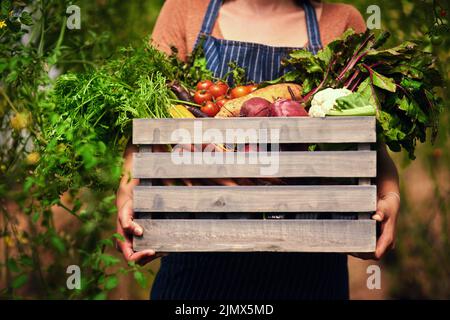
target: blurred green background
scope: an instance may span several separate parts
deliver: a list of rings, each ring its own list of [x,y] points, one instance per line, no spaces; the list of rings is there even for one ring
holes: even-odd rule
[[[447,137],[449,131],[448,112],[443,112],[440,133],[435,145],[425,144],[418,147],[416,161],[410,162],[404,154],[393,154],[401,175],[402,209],[398,227],[398,237],[395,251],[389,253],[382,262],[365,261],[349,258],[351,297],[357,299],[437,298],[450,298],[450,256],[448,212],[449,190],[449,145]],[[60,49],[57,67],[60,72],[89,70],[99,65],[112,56],[119,47],[133,45],[138,47],[151,32],[164,0],[131,1],[107,0],[49,1],[28,1],[29,6],[37,5],[46,19],[40,29],[34,26],[27,49],[19,51],[8,57],[5,50],[11,47],[2,29],[0,46],[4,46],[0,72],[3,72],[0,87],[14,99],[19,100],[20,86],[38,89],[31,79],[35,76],[37,60],[50,53],[60,41]],[[71,248],[42,253],[40,257],[31,256],[31,262],[24,259],[20,249],[31,244],[20,230],[30,228],[30,214],[23,215],[10,199],[3,198],[2,203],[0,257],[0,297],[53,298],[64,298],[65,273],[50,274],[47,268],[49,264],[65,266],[72,257]],[[435,34],[432,42],[427,33],[434,28],[434,8],[450,11],[447,2],[419,0],[384,1],[378,0],[330,1],[328,2],[345,2],[356,6],[367,20],[370,15],[366,9],[371,5],[378,5],[381,10],[382,28],[392,32],[391,45],[407,39],[422,39],[427,45],[427,49],[435,54],[447,85],[442,93],[448,109],[449,104],[450,52],[450,40],[447,33]],[[96,291],[85,296],[91,298],[147,299],[159,261],[154,261],[142,271],[145,277],[140,286],[136,283],[136,271],[121,276],[120,281],[98,282],[107,294],[100,294]],[[58,236],[52,238],[51,243],[56,249],[61,248],[59,241],[69,244],[74,229],[79,227],[63,209],[55,207],[49,215],[54,219],[53,227]],[[61,39],[60,27],[65,15],[65,10],[71,3],[81,7],[81,30],[67,30]],[[366,267],[371,264],[380,264],[382,271],[382,290],[368,290],[366,286]],[[118,270],[121,256],[114,249],[108,247],[105,251],[114,263],[106,264],[106,270]],[[98,238],[114,231],[114,213],[98,229]],[[2,125],[7,114],[8,102],[4,94],[0,99]],[[11,70],[16,70],[15,86],[6,86],[3,77],[13,77]],[[24,277],[25,269],[38,274],[37,279]],[[28,170],[14,172],[15,178],[20,172],[24,178]],[[2,162],[10,155],[2,151]],[[64,195],[66,201],[70,202],[70,195]],[[22,37],[10,41],[23,41]],[[10,72],[6,75],[4,71],[9,68]],[[94,274],[91,278],[102,277]],[[38,245],[46,245],[44,240]],[[41,35],[45,29],[45,38]]]

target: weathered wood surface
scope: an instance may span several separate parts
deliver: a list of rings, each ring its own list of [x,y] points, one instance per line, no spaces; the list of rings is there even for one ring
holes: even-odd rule
[[[361,185],[371,185],[371,181],[372,182],[370,177],[360,177],[358,180],[358,184]],[[358,150],[363,151],[367,151],[371,150],[371,145],[369,144],[359,144],[358,146]],[[361,213],[358,215],[358,219],[370,219],[372,215],[372,212],[368,213]],[[374,151],[375,153],[375,177],[376,175],[376,151]]]
[[[241,152],[217,153],[213,154],[191,153],[178,154],[170,153],[135,153],[133,161],[133,178],[211,178],[234,177],[376,177],[376,151],[339,151],[319,152],[285,152],[273,153],[269,152],[264,155],[258,152],[245,153]],[[173,159],[180,156],[185,158],[187,163],[180,163],[181,159]],[[206,160],[201,157],[208,157]]]
[[[251,251],[310,252],[373,252],[375,248],[375,221],[371,220],[240,220],[162,220],[139,219],[135,220],[145,229],[143,237],[134,237],[134,249],[138,251],[146,249],[153,249],[158,252],[198,252],[221,251]]]
[[[134,211],[139,212],[367,212],[374,211],[376,207],[376,186],[357,186],[349,185],[347,186],[238,186],[234,187],[224,186],[156,186],[152,187],[138,186],[134,188]]]
[[[153,151],[153,147],[150,145],[142,145],[144,146],[139,146],[139,154],[151,154]],[[142,178],[139,182],[140,185],[145,186],[143,185],[150,186],[152,185],[152,180],[150,179],[146,179],[146,177],[142,177]],[[135,164],[135,160],[133,158],[133,165]],[[133,177],[133,172],[131,174]]]
[[[212,118],[196,119],[133,119],[133,144],[169,144],[192,143],[238,143],[255,142],[251,138],[259,139],[254,137],[255,129],[268,129],[268,138],[278,130],[279,137],[274,136],[272,142],[279,143],[376,143],[375,117],[335,117],[315,118],[303,117],[277,118],[241,118],[219,119]],[[190,141],[182,140],[190,137]]]

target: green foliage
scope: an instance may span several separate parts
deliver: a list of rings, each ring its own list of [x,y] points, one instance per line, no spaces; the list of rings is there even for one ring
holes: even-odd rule
[[[415,158],[414,153],[417,140],[425,143],[427,128],[431,128],[432,141],[437,134],[439,115],[443,108],[441,99],[437,94],[437,89],[445,84],[434,64],[433,56],[425,51],[419,42],[406,41],[399,45],[387,48],[382,47],[390,37],[388,32],[369,32],[358,34],[349,29],[341,38],[333,41],[316,55],[304,50],[295,51],[282,63],[292,71],[270,83],[292,81],[304,84],[303,91],[305,103],[309,103],[317,91],[326,88],[347,88],[360,93],[362,99],[365,98],[378,108],[377,115],[380,142],[384,141],[392,151],[398,151],[402,148],[407,151],[411,159]]]
[[[411,162],[406,155],[395,157],[401,170],[402,206],[398,226],[396,248],[384,261],[385,267],[389,275],[390,297],[404,299],[447,299],[450,295],[450,243],[448,235],[450,231],[448,215],[449,201],[446,184],[442,182],[449,173],[450,165],[448,134],[450,130],[448,112],[442,112],[439,119],[439,133],[433,146],[429,144],[418,144],[416,150],[417,157],[412,167],[406,167]],[[378,5],[381,9],[382,28],[391,32],[392,36],[386,44],[391,45],[410,39],[420,40],[427,51],[437,57],[435,64],[443,76],[445,84],[438,94],[443,98],[443,108],[447,111],[450,107],[450,38],[449,26],[450,12],[450,2],[441,0],[411,0],[391,1],[351,0],[346,2],[357,7],[364,17],[368,18],[370,14],[365,12],[370,5]],[[420,178],[404,177],[406,173],[413,173],[425,170]],[[328,0],[328,2],[343,2],[338,0]],[[431,191],[424,185],[430,183]]]
[[[148,271],[136,265],[119,267],[121,260],[109,253],[115,251],[114,242],[119,235],[111,235],[116,211],[115,202],[115,189],[120,179],[123,148],[130,135],[130,118],[142,116],[165,116],[168,94],[162,74],[154,72],[157,63],[164,61],[161,53],[141,45],[144,38],[149,35],[162,1],[126,3],[122,1],[80,1],[82,23],[81,30],[66,30],[66,10],[71,1],[2,1],[0,21],[7,25],[0,28],[0,217],[0,237],[5,254],[0,266],[9,282],[0,284],[0,297],[71,298],[106,299],[109,292],[117,286],[120,275],[139,274],[147,278]],[[80,265],[82,272],[81,290],[68,290],[66,286],[66,267],[72,264]],[[118,59],[111,59],[111,55],[119,45],[127,45],[139,43],[140,49],[127,48],[118,53]],[[61,219],[71,221],[69,231],[57,225]],[[56,214],[57,207],[64,208],[69,218]],[[50,74],[64,73],[55,84]],[[149,21],[144,12],[151,13],[153,22]],[[27,224],[27,228],[18,228],[18,222]],[[18,205],[18,210],[11,211],[11,205]],[[111,62],[104,65],[106,59]]]

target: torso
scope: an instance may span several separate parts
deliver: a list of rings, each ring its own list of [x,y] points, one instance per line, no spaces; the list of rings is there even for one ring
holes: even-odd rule
[[[220,36],[226,39],[247,42],[258,43],[278,47],[305,47],[308,41],[304,10],[293,2],[287,1],[284,5],[266,9],[259,12],[247,10],[240,4],[243,0],[225,1],[220,11],[218,19],[218,25]],[[318,2],[312,2],[319,20],[322,12],[322,4]]]

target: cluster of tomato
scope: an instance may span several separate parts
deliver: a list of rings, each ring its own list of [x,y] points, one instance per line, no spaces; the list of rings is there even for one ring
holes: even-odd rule
[[[252,84],[251,85],[239,86],[231,89],[227,84],[221,81],[213,82],[209,80],[205,80],[199,82],[196,87],[197,90],[194,95],[194,99],[195,103],[201,105],[201,111],[210,117],[214,117],[218,113],[225,103],[232,99],[239,98],[247,95],[257,89],[257,86]]]

